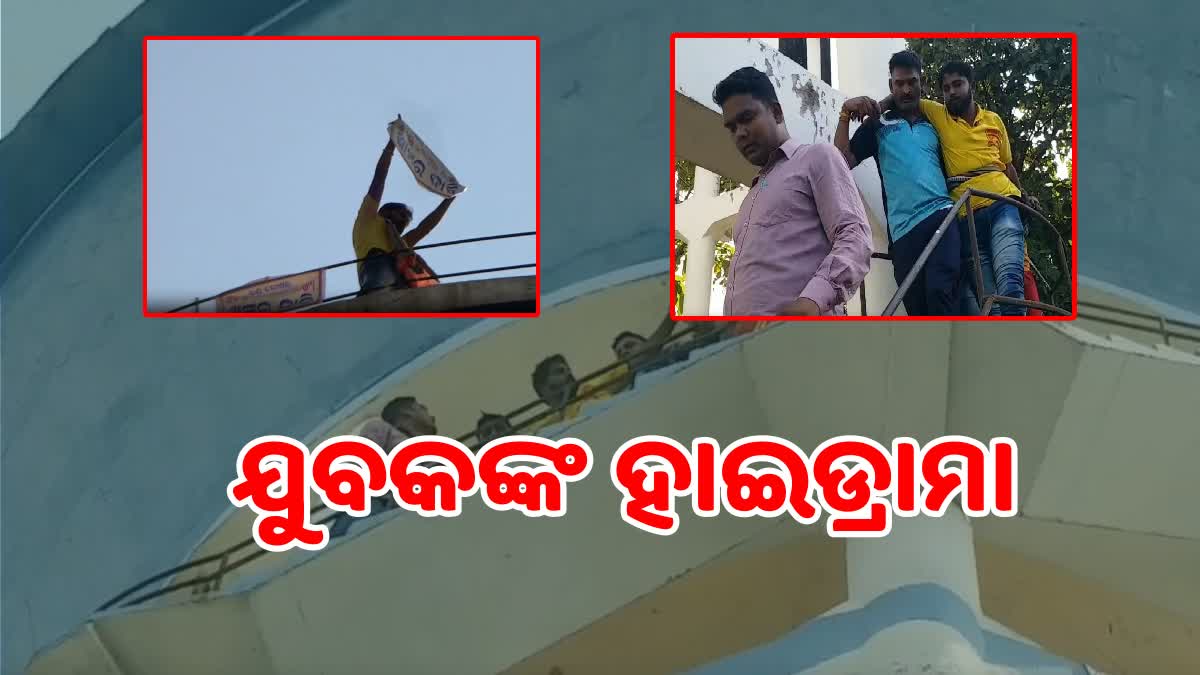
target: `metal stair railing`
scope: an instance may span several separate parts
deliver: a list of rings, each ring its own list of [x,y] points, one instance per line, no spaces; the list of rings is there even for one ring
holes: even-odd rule
[[[1064,281],[1071,278],[1071,269],[1062,235],[1042,213],[1026,204],[1010,197],[971,188],[967,188],[944,219],[880,316],[893,316],[903,298],[928,260],[933,250],[956,219],[959,211],[972,196],[976,196],[1010,204],[1027,213],[1034,215],[1056,236],[1056,246],[1054,251],[1061,274],[1050,291],[1051,297],[1060,288]],[[988,316],[994,303],[1014,305],[1037,309],[1058,315],[1069,316],[1071,311],[1052,305],[996,294],[984,295],[983,273],[974,216],[975,208],[968,206],[966,222],[973,266],[975,287],[981,315]],[[862,301],[865,316],[865,297]]]

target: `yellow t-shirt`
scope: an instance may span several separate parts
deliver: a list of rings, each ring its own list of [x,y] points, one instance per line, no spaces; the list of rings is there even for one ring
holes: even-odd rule
[[[569,404],[559,413],[550,415],[521,433],[535,434],[540,430],[578,417],[585,406],[593,402],[610,398],[617,393],[615,389],[631,374],[628,364],[623,364],[607,373],[580,385],[577,392],[578,400]]]
[[[997,167],[1001,171],[985,173],[955,187],[951,193],[951,198],[956,201],[968,187],[1007,196],[1020,196],[1020,191],[1002,171],[1006,165],[1012,162],[1011,148],[1005,126],[998,115],[977,105],[977,115],[974,124],[952,115],[942,104],[926,99],[920,99],[921,111],[934,127],[939,137],[944,167],[947,175],[952,177],[989,166]],[[990,205],[994,200],[974,196],[971,200],[971,206],[976,209]],[[965,205],[959,215],[966,215]]]
[[[394,247],[388,233],[389,224],[378,214],[380,203],[370,195],[365,195],[353,226],[352,239],[356,258],[365,258],[372,249],[378,249],[388,252],[392,252]],[[359,261],[358,266],[361,271],[363,262]]]

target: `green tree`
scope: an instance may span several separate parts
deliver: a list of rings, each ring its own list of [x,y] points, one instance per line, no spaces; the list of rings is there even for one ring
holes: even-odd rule
[[[1072,44],[1070,39],[1018,39],[908,39],[908,46],[921,57],[924,65],[922,76],[928,98],[942,101],[938,71],[947,61],[962,61],[972,65],[976,78],[976,100],[986,108],[998,114],[1006,125],[1013,154],[1013,163],[1019,174],[1023,189],[1040,200],[1043,211],[1066,242],[1068,261],[1071,255],[1072,207],[1071,175],[1072,157]],[[1041,223],[1030,216],[1028,244],[1030,258],[1045,278],[1038,283],[1042,301],[1062,307],[1070,307],[1070,280],[1065,278],[1055,259],[1056,239]],[[1051,296],[1049,289],[1058,284],[1059,290]],[[1060,170],[1060,166],[1066,166],[1065,177]]]

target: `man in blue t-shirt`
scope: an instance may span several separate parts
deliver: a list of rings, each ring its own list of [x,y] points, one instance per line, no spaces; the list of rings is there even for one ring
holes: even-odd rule
[[[875,159],[879,171],[888,226],[890,249],[897,284],[902,283],[938,228],[946,219],[953,207],[942,166],[938,134],[920,111],[921,65],[919,57],[910,50],[893,54],[889,62],[889,86],[894,102],[893,110],[879,117],[877,103],[869,97],[850,99],[844,104],[834,136],[834,145],[841,150],[851,168],[871,157]],[[960,265],[960,242],[958,229],[952,221],[902,300],[909,316],[946,316],[958,314],[957,289]],[[862,119],[864,124],[849,138],[850,119]]]

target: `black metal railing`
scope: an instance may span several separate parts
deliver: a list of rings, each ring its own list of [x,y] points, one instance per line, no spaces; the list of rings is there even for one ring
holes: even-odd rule
[[[126,589],[100,606],[97,613],[117,607],[131,607],[188,588],[194,588],[196,593],[205,593],[219,589],[226,575],[270,553],[264,549],[258,548],[236,559],[235,555],[256,545],[251,536],[217,553],[201,557],[156,574]],[[560,408],[551,408],[539,399],[527,403],[502,416],[512,427],[514,433],[520,433],[556,415],[561,415],[566,407],[593,397],[597,392],[577,393]],[[698,326],[690,326],[672,335],[659,344],[650,345],[624,359],[619,359],[578,379],[577,383],[581,385],[605,376],[624,365],[631,368],[630,379],[622,388],[608,393],[616,393],[631,388],[639,372],[632,369],[634,362],[640,358],[666,352],[666,347],[700,331]],[[694,350],[709,345],[729,334],[724,328],[705,328],[704,336],[717,339],[697,339],[682,349],[686,361]],[[184,580],[171,583],[164,587],[145,591],[155,583],[171,578],[189,570],[208,566],[215,563],[217,567],[212,572]],[[314,524],[327,524],[346,515],[320,504],[310,510],[310,516],[315,517],[323,511],[330,511]],[[473,446],[477,440],[477,430],[455,437],[460,442]],[[514,424],[514,418],[540,408],[545,409]]]
[[[406,251],[424,250],[442,247],[521,237],[535,236],[537,231],[527,231],[469,238],[414,246]],[[367,294],[395,287],[391,285],[380,285],[320,300],[321,302],[294,306],[280,313],[288,313],[308,310],[315,306],[341,299]],[[477,269],[440,275],[432,273],[428,275],[433,278],[440,279],[519,269],[536,268],[536,263]],[[381,257],[391,257],[391,253],[380,253],[286,275],[283,278],[338,268]],[[187,304],[171,309],[166,313],[178,313],[190,308],[198,312],[201,304],[214,300],[237,289],[235,288],[204,298],[199,298]]]
[[[105,611],[116,606],[129,607],[187,588],[196,588],[198,593],[217,590],[226,575],[268,554],[266,550],[258,548],[235,560],[235,555],[255,545],[254,538],[247,538],[221,551],[187,562],[154,575],[123,591],[99,607],[97,611]],[[1173,339],[1189,340],[1200,344],[1200,325],[1167,318],[1158,315],[1113,307],[1093,302],[1079,301],[1078,305],[1089,310],[1098,310],[1150,321],[1150,325],[1141,325],[1080,310],[1080,318],[1163,336],[1166,345]],[[545,405],[539,398],[514,409],[503,416],[518,434],[563,411]],[[625,359],[619,359],[577,380],[581,385],[604,376],[624,365],[631,366],[633,361],[655,350],[665,350],[666,346],[699,331],[695,325],[672,335],[660,345],[650,347]],[[172,583],[167,586],[135,595],[156,583],[192,569],[214,564],[218,565],[212,572],[189,579]],[[321,504],[311,509],[310,515],[315,516],[324,511],[331,512],[314,522],[325,525],[344,515]],[[689,359],[693,350],[717,341],[696,340],[682,350]],[[478,439],[476,430],[455,437],[460,442],[473,446]],[[563,407],[588,399],[593,393],[577,394]],[[517,417],[540,408],[545,409],[514,424]],[[707,328],[724,334],[721,339],[728,335],[724,328]],[[877,259],[890,259],[886,254],[874,254]],[[630,377],[637,378],[635,370]]]
[[[1200,347],[1200,324],[1167,318],[1161,315],[1113,307],[1099,303],[1079,300],[1077,305],[1081,308],[1078,314],[1079,318],[1161,336],[1164,345],[1172,346],[1172,340],[1185,340],[1192,343],[1191,347]],[[1113,318],[1087,310],[1110,313],[1133,319],[1145,319],[1148,323],[1140,324],[1120,318]],[[1195,352],[1200,355],[1200,348]]]
[[[974,196],[1011,204],[1025,213],[1033,215],[1054,234],[1056,246],[1054,250],[1060,272],[1057,280],[1050,290],[1051,298],[1058,291],[1064,281],[1071,278],[1071,269],[1062,235],[1041,212],[1020,201],[1010,197],[971,188],[967,188],[944,219],[883,311],[881,316],[892,316],[895,312],[935,248],[950,227],[954,226],[959,211],[966,203],[966,223],[973,267],[973,279],[981,315],[988,316],[995,303],[1021,306],[1059,315],[1069,316],[1072,311],[1048,304],[996,294],[984,294],[983,272],[974,217],[975,209],[969,205],[969,199]],[[865,315],[865,299],[863,305]]]

